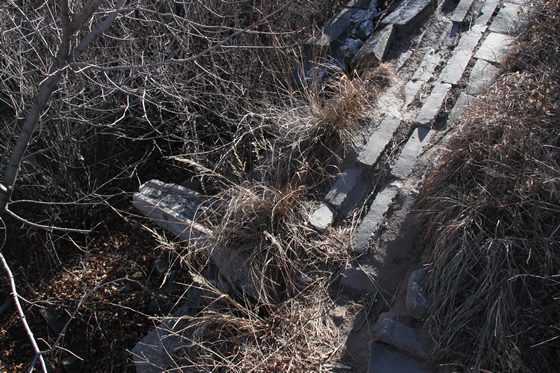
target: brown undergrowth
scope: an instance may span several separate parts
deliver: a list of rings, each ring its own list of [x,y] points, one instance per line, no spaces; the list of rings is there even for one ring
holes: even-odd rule
[[[439,164],[424,185],[420,204],[425,231],[423,242],[432,254],[429,265],[428,285],[433,305],[428,325],[437,343],[435,360],[446,362],[443,369],[447,371],[556,372],[560,364],[560,227],[560,51],[560,8],[557,1],[535,5],[535,19],[519,39],[519,47],[508,59],[501,77],[485,96],[463,116],[456,134],[449,141]]]

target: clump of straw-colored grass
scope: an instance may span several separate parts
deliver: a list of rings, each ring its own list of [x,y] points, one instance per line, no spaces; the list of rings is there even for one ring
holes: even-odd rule
[[[464,115],[458,133],[450,140],[439,164],[424,185],[420,205],[425,226],[424,244],[432,250],[429,268],[428,285],[432,300],[432,315],[428,324],[437,343],[436,359],[451,363],[452,370],[460,366],[477,371],[556,371],[560,346],[560,322],[558,318],[560,286],[558,271],[560,267],[560,121],[560,84],[558,44],[560,40],[560,10],[557,4],[540,5],[538,18],[521,38],[523,56],[510,59],[510,65],[521,71],[506,72],[485,98]]]

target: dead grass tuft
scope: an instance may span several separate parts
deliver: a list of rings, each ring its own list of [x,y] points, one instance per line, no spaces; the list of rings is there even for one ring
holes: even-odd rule
[[[428,281],[433,304],[432,316],[428,323],[438,344],[436,358],[475,370],[552,372],[557,370],[560,335],[559,303],[560,286],[558,271],[560,266],[560,123],[558,105],[560,83],[558,46],[560,42],[560,10],[557,2],[539,5],[537,19],[521,38],[522,56],[511,57],[509,67],[515,67],[514,72],[504,74],[492,91],[465,115],[457,134],[449,142],[442,160],[425,184],[421,198],[422,220],[426,227],[423,243],[432,250]]]

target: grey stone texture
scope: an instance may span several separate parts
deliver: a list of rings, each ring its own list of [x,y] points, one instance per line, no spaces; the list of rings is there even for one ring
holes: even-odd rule
[[[395,29],[392,24],[387,26],[373,34],[360,49],[352,61],[352,65],[361,70],[365,70],[375,66],[384,59],[386,52],[387,54],[388,49],[395,39],[396,35]]]
[[[399,5],[384,19],[382,20],[382,24],[394,24],[398,32],[405,33],[409,32],[420,22],[433,13],[435,9],[434,0],[409,0],[407,1],[401,1]]]
[[[385,343],[393,347],[399,351],[411,357],[423,360],[428,360],[432,346],[431,342],[427,336],[423,335],[421,331],[410,327],[398,321],[388,318],[381,321],[381,324],[378,328],[379,332],[376,336],[375,340]]]
[[[468,106],[475,102],[476,99],[472,96],[469,95],[464,92],[461,92],[448,118],[448,122],[452,123],[453,122],[457,121],[462,114]]]
[[[327,57],[331,51],[331,44],[335,41],[343,42],[352,23],[351,18],[354,11],[352,8],[345,7],[334,17],[328,21],[318,34],[306,41],[303,45],[303,53],[307,58],[314,59],[318,57]]]
[[[341,284],[345,293],[356,294],[371,293],[369,292],[375,291],[375,284],[372,277],[361,267],[352,266],[345,269],[345,270],[342,274],[341,280]]]
[[[431,128],[432,124],[439,113],[443,104],[448,93],[451,88],[451,84],[444,83],[440,83],[435,85],[430,95],[422,107],[417,117],[414,122],[414,126],[424,127],[427,128]]]
[[[483,5],[480,11],[479,15],[475,21],[475,25],[480,25],[484,26],[487,25],[496,8],[500,2],[500,0],[486,0]]]
[[[184,306],[165,321],[158,325],[131,350],[137,373],[160,373],[175,366],[172,359],[172,354],[186,342],[185,335],[187,331],[188,322],[189,318],[184,317],[188,312],[188,307]]]
[[[378,126],[370,137],[364,149],[360,153],[357,160],[358,164],[368,167],[372,167],[376,164],[385,148],[386,148],[393,138],[393,136],[401,121],[400,118],[390,115],[386,115],[382,122]]]
[[[370,356],[369,360],[368,373],[427,373],[428,371],[424,368],[424,364],[417,360],[402,354],[392,349],[391,349],[380,343],[375,342],[371,342],[370,347]]]
[[[325,203],[322,203],[320,207],[313,213],[309,220],[309,224],[310,224],[316,229],[321,232],[323,232],[332,224],[335,215],[335,211]]]
[[[398,193],[399,187],[396,183],[391,183],[384,187],[377,195],[375,199],[372,203],[367,214],[357,228],[351,243],[351,250],[355,252],[362,253],[367,252],[369,241],[372,235],[376,233],[380,226],[386,213],[391,205],[393,200]]]
[[[200,212],[200,202],[202,197],[197,193],[187,188],[174,184],[164,183],[158,180],[150,180],[141,186],[138,192],[133,194],[133,206],[139,210],[153,221],[165,229],[187,242],[207,235],[211,232],[204,227],[195,222],[196,217]]]
[[[335,183],[325,198],[325,201],[335,208],[340,209],[343,205],[348,196],[358,184],[362,182],[362,178],[361,178],[363,170],[359,168],[354,168],[350,169],[346,169],[337,179]]]
[[[412,272],[409,277],[407,289],[406,300],[405,299],[408,314],[415,319],[421,320],[425,320],[429,314],[430,304],[427,298],[423,285],[423,280],[425,276],[425,268],[421,268]]]
[[[499,68],[494,64],[482,59],[478,59],[471,72],[468,85],[464,92],[470,95],[477,95],[486,91],[495,80],[499,72]]]
[[[420,88],[431,79],[436,68],[440,62],[442,57],[438,52],[437,54],[434,48],[430,48],[424,56],[422,61],[409,82],[404,87],[404,98],[405,104],[402,106],[404,111],[413,101]]]
[[[462,23],[465,19],[474,1],[475,0],[461,0],[454,10],[452,15],[450,18],[451,21],[458,23]]]
[[[470,30],[463,35],[455,49],[453,54],[447,63],[440,76],[441,81],[452,84],[457,84],[461,78],[472,56],[473,52],[482,36],[482,32],[475,30]]]
[[[524,29],[528,21],[528,13],[527,8],[521,5],[508,3],[504,3],[502,8],[499,11],[489,28],[490,31],[500,33],[516,36]]]
[[[479,49],[475,55],[475,58],[482,59],[486,60],[490,62],[501,63],[511,48],[515,40],[516,39],[512,36],[499,33],[490,33]]]
[[[398,179],[403,180],[407,178],[410,175],[418,157],[421,153],[424,145],[428,143],[431,134],[428,128],[420,127],[415,129],[402,151],[397,161],[393,167],[391,173],[392,176]]]
[[[204,212],[199,203],[202,197],[196,192],[178,185],[164,183],[158,180],[150,180],[141,186],[139,192],[133,194],[133,205],[146,216],[166,230],[177,236],[184,241],[194,244],[206,252],[208,256],[218,267],[222,275],[234,286],[251,295],[255,295],[254,287],[249,279],[247,268],[245,269],[246,255],[228,248],[216,247],[207,238],[212,232],[196,222],[198,216],[203,215]]]

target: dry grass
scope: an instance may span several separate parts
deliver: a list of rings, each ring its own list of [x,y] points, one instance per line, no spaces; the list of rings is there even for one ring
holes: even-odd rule
[[[560,264],[560,76],[558,67],[560,63],[560,10],[556,1],[537,5],[537,18],[520,38],[521,46],[517,54],[511,57],[507,65],[514,72],[506,72],[488,94],[464,116],[458,132],[450,141],[440,163],[424,185],[420,206],[423,210],[422,220],[426,227],[424,242],[432,251],[428,281],[433,303],[432,316],[428,323],[438,344],[436,358],[450,363],[454,372],[461,367],[467,370],[557,372],[560,347],[560,284],[558,274]]]
[[[334,304],[326,292],[327,284],[323,284],[318,292],[313,286],[308,288],[296,297],[275,305],[258,308],[240,304],[228,296],[221,294],[215,288],[207,287],[218,296],[216,301],[201,312],[191,323],[189,327],[192,331],[191,338],[176,355],[176,363],[182,370],[197,371],[270,372],[301,371],[330,371],[340,357],[343,340],[327,312]]]

